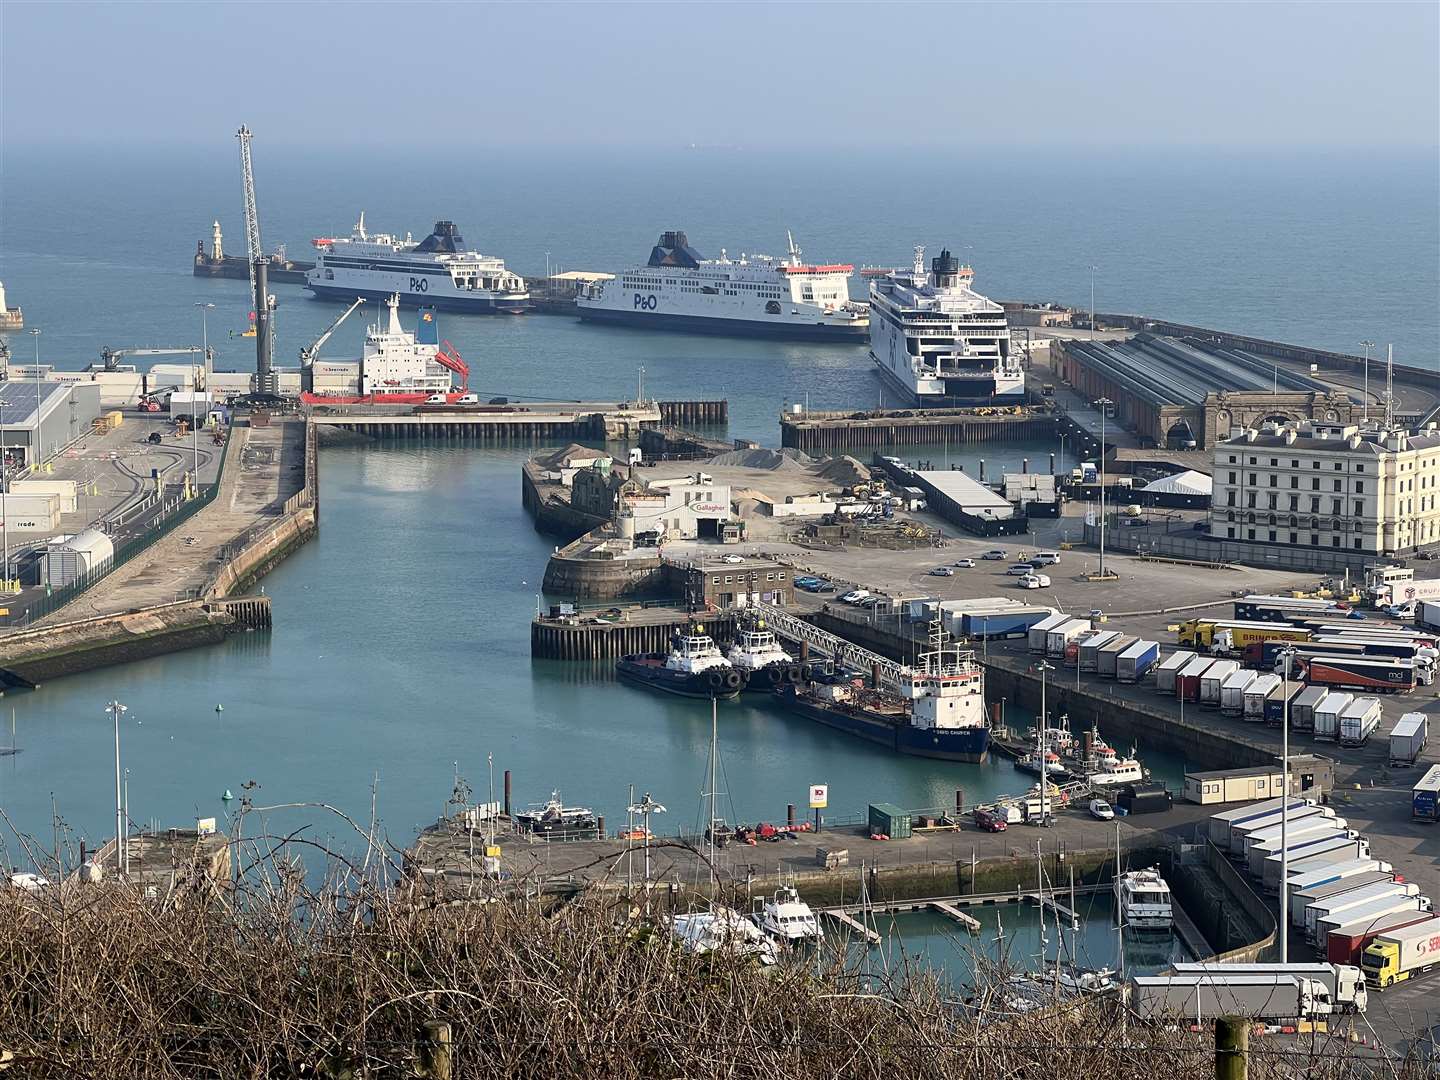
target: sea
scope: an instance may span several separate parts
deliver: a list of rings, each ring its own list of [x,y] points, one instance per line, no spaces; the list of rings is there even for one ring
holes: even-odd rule
[[[324,449],[320,535],[260,583],[274,603],[274,632],[60,680],[0,701],[0,745],[21,751],[0,759],[0,861],[21,862],[21,837],[83,837],[93,846],[114,832],[114,757],[108,701],[125,702],[121,752],[131,820],[166,827],[229,814],[246,789],[278,830],[303,826],[343,847],[356,837],[319,803],[368,822],[372,805],[388,841],[400,848],[444,812],[458,778],[483,800],[511,769],[517,804],[543,801],[554,791],[620,821],[632,792],[648,791],[670,809],[657,832],[695,824],[712,733],[707,705],[660,698],[617,683],[607,669],[530,660],[527,629],[553,540],[537,534],[520,506],[519,471],[527,450],[404,445]],[[644,154],[521,150],[323,150],[268,146],[261,131],[253,144],[263,243],[306,259],[311,237],[346,234],[362,209],[369,228],[424,236],[437,218],[455,221],[470,244],[533,276],[554,268],[613,271],[643,261],[662,229],[683,228],[702,253],[782,252],[790,229],[810,259],[896,266],[946,247],[976,267],[978,289],[992,296],[1089,306],[1140,313],[1353,352],[1363,340],[1394,344],[1397,361],[1434,366],[1440,331],[1436,160],[1320,153],[1138,152],[769,154],[677,148]],[[218,218],[230,253],[244,250],[236,140],[221,132],[211,144],[172,148],[7,146],[0,178],[0,280],[36,334],[10,335],[13,358],[78,370],[110,348],[194,345],[207,333],[219,370],[254,368],[246,283],[193,278],[190,259]],[[469,363],[481,393],[545,399],[618,399],[644,389],[659,398],[727,397],[731,434],[775,444],[783,406],[868,407],[883,393],[862,346],[768,343],[585,326],[567,318],[442,315],[442,331]],[[835,818],[857,815],[876,800],[917,808],[1026,789],[1032,781],[1001,759],[979,767],[901,758],[746,701],[724,704],[717,720],[727,818],[772,821],[824,782]],[[277,285],[276,362],[287,365],[340,311],[291,285]],[[358,356],[367,308],[342,327],[320,355],[335,360]],[[989,461],[1039,459],[1053,447],[989,445]],[[1139,748],[1155,775],[1178,783],[1185,761]]]

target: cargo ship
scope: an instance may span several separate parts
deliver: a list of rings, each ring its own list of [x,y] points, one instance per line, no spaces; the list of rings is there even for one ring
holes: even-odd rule
[[[243,280],[249,280],[251,268],[246,256],[224,255],[221,227],[217,219],[212,225],[211,251],[206,252],[204,241],[198,241],[193,268],[194,276]],[[314,264],[289,259],[282,244],[267,260],[268,281],[274,283],[305,284],[307,272],[313,268]]]
[[[681,696],[703,698],[733,698],[743,689],[747,681],[745,673],[738,670],[723,656],[711,637],[701,633],[677,635],[669,653],[628,654],[616,662],[617,673],[623,678],[660,691]]]
[[[862,678],[839,677],[781,688],[773,698],[782,709],[889,748],[896,753],[942,760],[982,764],[987,759],[990,734],[985,715],[983,671],[971,651],[958,649],[935,623],[932,627],[930,649],[919,657],[919,668],[905,669],[899,693],[866,687]]]

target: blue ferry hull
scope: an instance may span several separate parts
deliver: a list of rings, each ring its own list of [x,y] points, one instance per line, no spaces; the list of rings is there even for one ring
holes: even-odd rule
[[[989,730],[983,727],[938,731],[928,731],[860,710],[845,710],[787,692],[775,694],[775,700],[785,710],[886,747],[897,753],[934,759],[982,764],[988,758]]]
[[[477,314],[521,314],[532,306],[529,300],[498,300],[492,297],[450,297],[405,293],[399,293],[400,306],[405,307],[432,307],[444,311]],[[368,300],[385,301],[395,294],[389,291],[339,287],[306,281],[306,287],[317,299],[350,302],[361,296]]]
[[[680,315],[651,312],[631,312],[586,307],[582,305],[576,310],[581,320],[639,328],[714,335],[859,344],[868,341],[868,327],[822,324],[793,324],[771,323],[752,320]]]

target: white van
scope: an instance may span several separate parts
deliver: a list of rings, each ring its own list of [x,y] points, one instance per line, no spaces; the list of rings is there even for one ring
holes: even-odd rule
[[[1060,562],[1060,553],[1052,551],[1042,551],[1036,553],[1027,560],[1034,566],[1055,565]]]

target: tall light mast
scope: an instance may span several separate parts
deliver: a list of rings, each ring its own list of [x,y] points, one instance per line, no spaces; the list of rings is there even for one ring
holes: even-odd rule
[[[237,133],[240,146],[247,240],[247,251],[253,300],[255,306],[257,363],[255,390],[260,393],[274,393],[276,389],[272,366],[273,350],[271,335],[272,328],[271,319],[272,310],[268,290],[268,267],[263,254],[254,184],[250,142],[253,134],[243,124]]]
[[[243,124],[236,136],[239,141],[244,195],[244,212],[247,241],[247,262],[249,267],[252,293],[255,287],[255,263],[263,258],[254,183],[250,142],[253,134]]]

